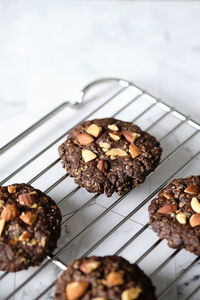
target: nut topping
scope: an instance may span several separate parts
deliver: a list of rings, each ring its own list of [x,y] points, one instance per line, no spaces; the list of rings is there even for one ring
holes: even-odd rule
[[[132,158],[135,158],[143,153],[142,152],[140,149],[140,148],[133,144],[132,143],[129,147],[129,151],[131,154]]]
[[[81,281],[77,282],[72,282],[68,283],[66,289],[66,293],[67,299],[71,300],[75,300],[84,295],[89,286],[89,283],[84,281]]]
[[[185,192],[191,194],[196,194],[200,193],[200,190],[198,186],[194,184],[192,184],[188,186],[184,191]]]
[[[96,154],[91,151],[87,149],[83,149],[82,152],[82,156],[84,160],[86,163],[91,161],[95,159],[97,156]]]
[[[191,227],[195,227],[199,225],[200,225],[200,213],[192,215],[190,219],[189,220],[190,225]]]
[[[13,219],[19,215],[20,213],[20,212],[17,207],[16,204],[9,204],[11,205],[7,205],[6,208],[5,206],[1,214],[1,218],[5,220],[5,221],[9,221]]]
[[[24,193],[18,196],[18,200],[21,205],[30,206],[32,206],[38,199],[38,193],[35,191],[28,193]]]
[[[1,236],[5,226],[5,221],[6,223],[5,219],[0,219],[0,236]]]
[[[170,199],[172,197],[171,194],[167,193],[168,192],[163,192],[162,194],[166,199]]]
[[[87,131],[86,129],[87,133],[97,138],[101,135],[102,131],[102,127],[99,127],[99,126],[95,124],[91,124],[87,129]]]
[[[110,148],[110,144],[105,142],[100,142],[99,145],[102,149],[103,148],[107,149],[105,152],[109,150]]]
[[[121,299],[124,300],[132,300],[137,299],[140,294],[142,291],[142,289],[141,288],[136,286],[137,287],[127,289],[123,291],[123,293],[121,295]]]
[[[112,156],[121,156],[119,157],[127,156],[127,153],[123,150],[119,148],[112,148],[104,154],[107,154],[105,155]]]
[[[177,221],[181,224],[186,224],[187,222],[187,215],[184,213],[178,213],[176,216]]]
[[[115,132],[110,132],[109,135],[114,141],[120,140],[121,136],[121,133]]]
[[[23,242],[29,241],[32,236],[32,234],[30,232],[26,231],[24,231],[19,237],[19,241],[25,241]]]
[[[77,137],[78,142],[82,145],[87,145],[94,141],[94,138],[91,136],[87,134],[78,134]]]
[[[107,126],[109,127],[108,128],[113,131],[118,131],[119,129],[115,124],[111,124]]]
[[[97,269],[98,267],[99,269],[100,263],[99,261],[91,260],[84,260],[80,266],[79,269],[83,272],[87,274],[88,274]]]
[[[109,147],[111,147],[109,143],[104,142],[100,142],[99,145],[105,153],[106,152],[111,148]]]
[[[106,279],[106,281],[104,281],[104,284],[109,287],[120,285],[124,283],[123,274],[121,272],[117,272],[113,271],[109,273]]]
[[[97,164],[97,168],[103,173],[106,173],[108,169],[108,165],[107,162],[101,159]]]
[[[134,132],[128,131],[122,131],[123,134],[125,138],[128,142],[132,144],[132,143],[136,142],[134,141],[142,135]]]
[[[193,197],[190,204],[191,204],[192,209],[197,213],[200,213],[200,203],[196,197]]]
[[[8,186],[8,192],[12,194],[12,193],[16,193],[16,186],[12,185],[10,186]]]
[[[157,213],[162,214],[168,214],[175,213],[177,209],[177,205],[175,204],[169,204],[167,205],[166,205],[162,207],[157,210]]]
[[[20,219],[25,223],[29,225],[30,225],[34,224],[37,218],[37,214],[36,214],[31,211],[26,212],[24,214],[24,212],[20,215]]]

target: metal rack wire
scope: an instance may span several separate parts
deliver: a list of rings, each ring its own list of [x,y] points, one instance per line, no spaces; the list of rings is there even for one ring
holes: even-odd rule
[[[162,111],[163,109],[163,114],[148,126],[145,130],[151,130],[159,123],[171,116],[177,119],[178,123],[169,130],[164,132],[160,142],[167,139],[176,131],[180,129],[186,124],[192,128],[193,132],[162,159],[157,169],[157,172],[160,167],[169,162],[185,146],[199,136],[200,125],[187,116],[180,113],[174,108],[167,105],[161,100],[153,96],[133,83],[122,79],[110,78],[101,79],[91,83],[82,90],[75,104],[77,105],[82,103],[88,91],[95,86],[101,84],[108,82],[114,82],[118,84],[119,88],[113,95],[106,98],[104,102],[99,105],[82,119],[83,120],[90,118],[97,112],[116,98],[129,88],[132,87],[137,90],[137,94],[121,108],[113,113],[112,117],[116,116],[142,97],[146,96],[151,103],[146,107],[131,121],[136,122],[140,120],[144,115],[159,105]],[[38,268],[27,278],[12,291],[5,299],[10,299],[21,290],[50,264],[53,263],[61,269],[65,269],[65,263],[59,257],[69,246],[87,232],[105,216],[112,211],[126,198],[129,193],[117,198],[111,205],[107,207],[93,220],[83,228],[66,243],[60,247]],[[192,163],[199,155],[198,147],[197,150],[190,158],[185,161],[169,176],[146,197],[132,210],[125,216],[105,234],[81,255],[86,256],[91,254],[119,229],[129,220],[142,208],[169,182],[186,167]],[[32,132],[69,105],[72,105],[68,102],[64,102],[4,146],[0,150],[0,154],[4,153],[8,150],[13,147]],[[0,184],[3,185],[17,174],[21,172],[34,161],[36,160],[49,149],[66,136],[68,130],[53,141],[2,180]],[[158,299],[162,299],[165,294],[184,276],[199,262],[199,257],[195,257],[191,263],[169,284],[158,294]],[[119,255],[125,250],[144,232],[150,227],[147,222],[117,250],[113,254]],[[62,227],[66,224],[100,197],[97,193],[81,206],[73,212],[66,218],[62,221]],[[159,265],[150,275],[152,279],[177,256],[180,250],[176,250]],[[57,158],[26,183],[32,184],[59,163],[60,159]],[[141,255],[137,258],[136,263],[140,263],[158,247],[163,241],[158,239]],[[66,195],[57,203],[59,206],[68,201],[73,195],[79,191],[80,187],[76,187]],[[62,182],[67,179],[68,174],[65,174],[49,186],[45,191],[47,194]],[[53,281],[41,292],[37,296],[35,299],[41,299],[53,287],[55,282]],[[199,291],[199,285],[184,299],[192,299]],[[0,277],[0,281],[6,278],[7,273],[3,273]]]

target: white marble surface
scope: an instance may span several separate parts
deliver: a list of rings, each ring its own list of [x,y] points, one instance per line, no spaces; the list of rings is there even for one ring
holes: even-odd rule
[[[123,77],[134,81],[141,86],[198,121],[200,117],[199,93],[200,63],[200,38],[198,31],[200,24],[200,3],[193,1],[189,2],[153,1],[142,2],[124,1],[17,1],[0,1],[0,123],[1,133],[0,147],[50,109],[63,100],[74,100],[80,88],[91,80],[106,76]],[[139,188],[133,191],[100,221],[71,243],[59,257],[67,263],[76,257],[83,255],[90,247],[119,222],[199,149],[199,134],[179,150],[171,160],[166,162]],[[79,109],[67,108],[61,113],[2,156],[0,168],[0,181],[4,178],[78,121],[109,95],[118,89],[106,91],[101,97],[86,104]],[[108,207],[118,199],[116,195],[108,199],[102,196],[85,209],[70,218],[71,214],[90,199],[91,195],[81,189],[69,200],[60,205],[65,222],[59,247],[71,239]],[[114,253],[148,221],[147,208],[146,204],[101,245],[92,253],[100,255]],[[166,267],[153,278],[158,293],[180,273],[195,257],[182,250]],[[49,285],[59,274],[59,268],[49,264],[39,275],[24,288],[19,291],[13,299],[33,299]],[[28,181],[57,157],[58,141],[50,150],[7,182]],[[200,282],[198,265],[161,299],[183,300]],[[121,254],[132,261],[136,260],[158,239],[149,227]],[[167,247],[166,242],[162,242],[153,252],[139,264],[149,276],[174,250]],[[171,136],[161,141],[164,149],[163,159],[195,131],[189,125],[184,125]],[[0,281],[1,300],[36,270],[32,268],[27,271],[9,275]],[[32,184],[44,190],[65,173],[58,164]],[[136,93],[132,90],[128,90],[113,100],[110,106],[93,115],[93,117],[107,116],[118,110],[123,101],[128,102]],[[153,126],[150,131],[160,139],[174,126],[181,122],[170,115],[160,123]],[[75,187],[72,179],[66,179],[49,193],[58,202]],[[116,116],[131,121],[148,102],[141,98],[136,102]],[[155,106],[152,111],[136,121],[144,130],[165,112],[161,109]],[[199,173],[199,156],[177,176]],[[51,299],[54,291],[52,288],[42,299]],[[200,300],[200,293],[192,299]]]

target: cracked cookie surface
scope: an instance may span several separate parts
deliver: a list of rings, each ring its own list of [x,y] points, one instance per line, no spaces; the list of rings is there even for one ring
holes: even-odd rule
[[[55,300],[77,300],[75,299],[84,300],[131,300],[135,299],[142,300],[155,300],[155,289],[152,285],[151,281],[136,264],[132,264],[123,258],[118,256],[111,256],[99,257],[94,256],[87,258],[81,258],[76,260],[70,264],[60,277],[57,279],[56,284]]]
[[[39,190],[25,184],[14,184],[9,186],[0,186],[0,270],[4,270],[8,272],[13,272],[26,269],[30,266],[35,266],[40,264],[42,260],[56,248],[61,229],[61,216],[60,211],[55,202],[48,196]]]
[[[189,176],[187,177],[173,180],[170,184],[160,191],[157,198],[152,201],[149,207],[150,222],[153,229],[161,239],[166,238],[169,246],[176,249],[180,249],[184,248],[189,251],[199,256],[200,254],[200,176]]]
[[[90,192],[104,193],[109,197],[116,191],[120,196],[133,188],[139,186],[145,179],[148,174],[155,170],[159,163],[162,151],[160,144],[155,138],[132,123],[118,120],[111,118],[97,119],[83,122],[75,127],[70,131],[67,139],[63,144],[59,146],[59,153],[64,167],[70,176],[74,177],[75,181],[80,187],[84,187]]]

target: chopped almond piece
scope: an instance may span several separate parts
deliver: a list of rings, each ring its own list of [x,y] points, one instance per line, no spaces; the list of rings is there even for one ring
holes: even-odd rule
[[[77,137],[78,142],[82,145],[87,145],[94,141],[94,138],[91,136],[87,134],[78,134]]]
[[[120,140],[121,136],[121,133],[115,132],[110,132],[109,135],[112,139],[116,141],[119,140]]]
[[[119,148],[112,148],[104,154],[107,154],[105,155],[112,156],[127,156],[127,153],[123,150]]]
[[[129,147],[129,151],[131,154],[132,158],[135,158],[143,153],[142,152],[140,149],[140,148],[133,144],[132,143]]]
[[[123,274],[121,272],[117,272],[113,271],[109,273],[106,279],[105,284],[105,285],[110,287],[114,286],[121,285],[124,283]]]
[[[127,141],[132,144],[133,143],[137,140],[136,139],[140,137],[142,135],[134,132],[128,131],[122,131],[123,134]]]
[[[86,129],[87,133],[97,138],[101,135],[102,131],[102,127],[99,126],[95,124],[91,124],[87,129],[87,131]]]
[[[117,131],[120,129],[115,125],[117,124],[112,124],[108,125],[108,128],[113,131]]]
[[[170,199],[172,197],[169,193],[165,192],[162,193],[162,194],[166,199]]]
[[[37,218],[37,214],[33,213],[32,211],[28,211],[28,212],[23,213],[20,215],[20,219],[25,223],[29,225],[30,225],[34,224]]]
[[[9,204],[11,205],[7,205],[6,208],[5,206],[1,214],[1,218],[5,220],[5,221],[9,221],[13,219],[19,215],[20,213],[16,205],[17,204]]]
[[[100,262],[92,259],[91,261],[91,259],[87,260],[87,259],[83,261],[79,268],[80,270],[86,274],[90,274],[93,271],[99,268],[100,264]]]
[[[85,162],[89,162],[93,160],[97,157],[97,155],[91,151],[87,149],[83,149],[82,152],[82,156]]]

